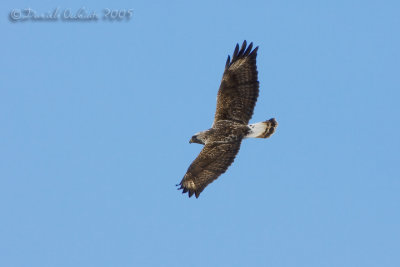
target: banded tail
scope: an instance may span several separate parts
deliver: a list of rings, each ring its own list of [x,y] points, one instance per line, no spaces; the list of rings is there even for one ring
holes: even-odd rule
[[[273,118],[272,119],[262,122],[260,122],[248,125],[249,129],[250,127],[250,132],[244,137],[246,138],[267,138],[271,136],[275,131],[278,125],[277,121]]]

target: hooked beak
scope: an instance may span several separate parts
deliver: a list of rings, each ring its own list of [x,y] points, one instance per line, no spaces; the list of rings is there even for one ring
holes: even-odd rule
[[[197,139],[196,136],[192,136],[189,142],[189,144],[194,143],[196,143]]]

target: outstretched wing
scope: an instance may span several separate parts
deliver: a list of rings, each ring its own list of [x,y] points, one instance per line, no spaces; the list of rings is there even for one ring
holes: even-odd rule
[[[241,140],[233,143],[215,144],[206,144],[198,156],[189,167],[184,177],[178,186],[180,185],[179,189],[183,189],[183,193],[188,192],[190,198],[194,193],[197,199],[206,186],[218,178],[221,174],[225,172],[232,163],[240,148]]]
[[[256,59],[258,47],[252,50],[252,43],[247,47],[246,41],[244,41],[240,49],[238,44],[237,44],[233,54],[232,59],[228,56],[221,84],[218,92],[216,113],[213,126],[218,120],[230,120],[246,124],[248,123],[252,116],[259,92],[258,71],[257,73]]]

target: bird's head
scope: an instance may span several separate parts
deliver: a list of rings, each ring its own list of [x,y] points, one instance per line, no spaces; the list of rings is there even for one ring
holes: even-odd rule
[[[190,144],[193,143],[203,144],[203,145],[205,144],[202,137],[204,137],[200,134],[202,133],[198,133],[194,135],[193,135],[190,140],[189,142]]]

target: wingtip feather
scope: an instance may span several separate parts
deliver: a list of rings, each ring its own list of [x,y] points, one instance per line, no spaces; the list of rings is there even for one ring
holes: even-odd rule
[[[239,44],[237,43],[235,47],[234,51],[232,55],[232,60],[229,55],[225,66],[226,69],[230,67],[235,61],[241,58],[250,57],[255,58],[257,55],[258,46],[256,47],[252,50],[253,46],[253,42],[251,42],[247,47],[247,42],[248,41],[244,40],[239,50]]]
[[[177,189],[179,190],[182,190],[182,194],[188,193],[188,197],[191,198],[194,194],[196,198],[199,198],[200,194],[202,190],[196,190],[190,189],[184,186],[182,182],[181,183],[176,185],[177,186],[181,186]]]
[[[247,44],[246,40],[243,41],[245,42],[243,42],[241,47],[238,53],[238,57],[242,57],[244,54]]]
[[[236,44],[234,52],[232,58],[232,63],[237,60],[238,56],[239,48],[239,44]]]
[[[256,56],[257,54],[257,53],[259,46],[257,46],[257,48],[256,46],[250,54],[250,56]]]
[[[250,53],[253,46],[253,43],[251,42],[244,53],[244,56],[248,56]]]
[[[226,63],[225,68],[228,68],[230,64],[230,55],[228,55]]]

